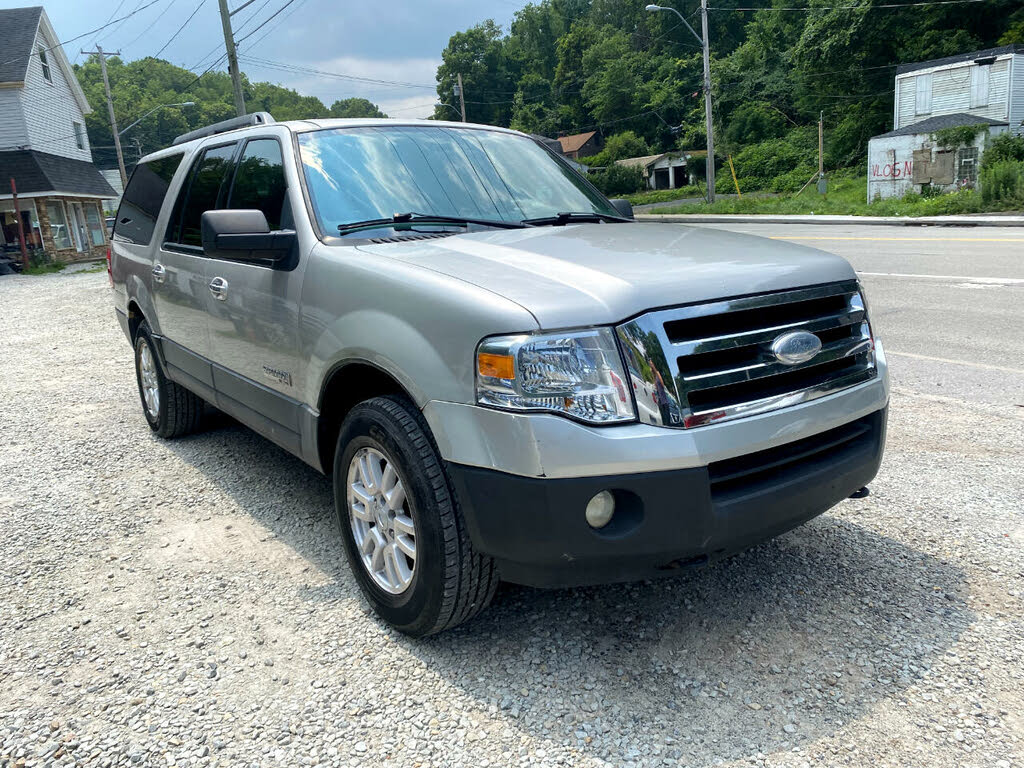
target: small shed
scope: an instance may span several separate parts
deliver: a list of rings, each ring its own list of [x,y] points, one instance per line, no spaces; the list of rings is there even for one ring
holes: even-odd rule
[[[639,167],[644,171],[648,188],[653,190],[660,189],[673,189],[685,186],[689,183],[687,168],[686,154],[679,152],[668,152],[660,154],[616,160],[616,164],[628,167]]]
[[[988,136],[1007,131],[1007,122],[965,113],[957,113],[932,117],[872,138],[868,147],[868,200],[902,196],[910,191],[919,192],[924,186],[950,192],[960,186],[972,186],[977,183],[979,162]],[[936,132],[948,127],[987,126],[987,130],[979,130],[971,144],[959,147],[942,147],[932,138]]]

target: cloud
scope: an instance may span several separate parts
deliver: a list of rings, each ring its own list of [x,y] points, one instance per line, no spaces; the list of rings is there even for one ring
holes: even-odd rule
[[[316,61],[305,62],[299,66],[323,72],[387,82],[370,82],[302,72],[290,72],[261,65],[251,60],[243,60],[243,67],[251,79],[267,80],[293,88],[302,94],[316,96],[328,106],[336,100],[353,97],[364,97],[377,104],[385,113],[398,117],[425,117],[433,113],[433,106],[436,102],[435,75],[441,60],[430,58],[366,58],[346,56]]]

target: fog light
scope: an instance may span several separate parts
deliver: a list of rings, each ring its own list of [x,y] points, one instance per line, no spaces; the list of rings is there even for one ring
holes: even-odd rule
[[[603,490],[598,493],[588,502],[585,513],[586,519],[589,525],[595,528],[601,528],[608,524],[611,520],[615,510],[615,502],[613,494],[607,490]]]

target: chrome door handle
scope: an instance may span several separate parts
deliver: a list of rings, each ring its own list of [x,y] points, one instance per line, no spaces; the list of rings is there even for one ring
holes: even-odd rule
[[[166,268],[162,264],[156,263],[152,269],[152,276],[155,283],[163,283],[166,275]]]
[[[216,277],[209,283],[209,288],[215,299],[222,301],[226,300],[227,297],[228,283],[223,277]]]

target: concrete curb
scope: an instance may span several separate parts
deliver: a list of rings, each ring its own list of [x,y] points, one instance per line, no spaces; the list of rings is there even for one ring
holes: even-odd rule
[[[951,226],[1024,227],[1024,216],[1019,215],[997,216],[944,216],[922,217],[900,217],[833,215],[686,214],[661,215],[657,214],[636,214],[636,220],[694,224],[727,223],[846,225],[922,226]]]

